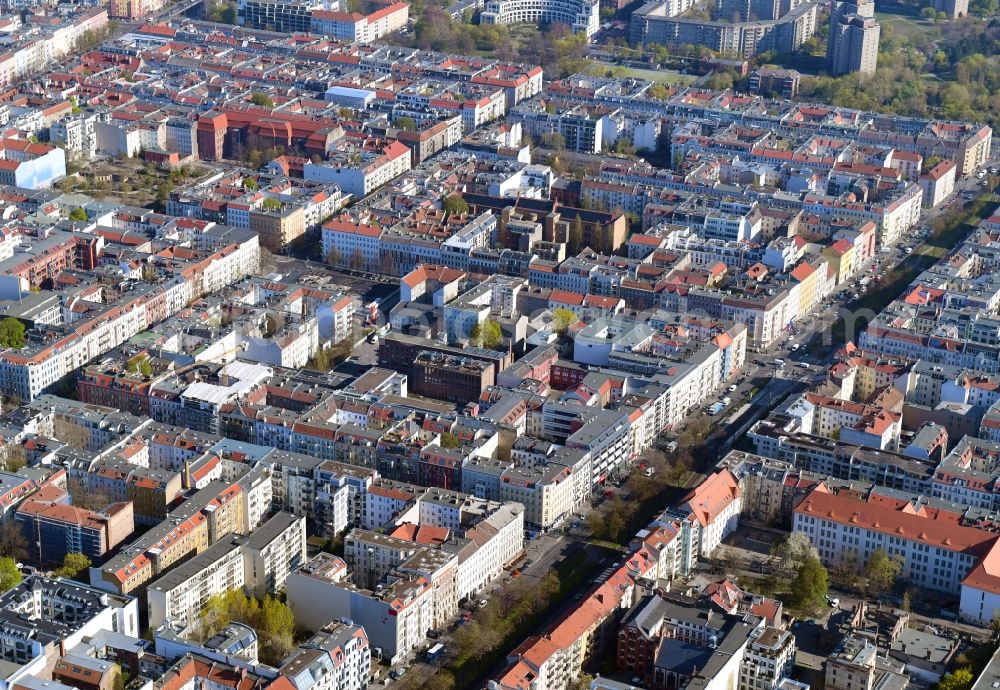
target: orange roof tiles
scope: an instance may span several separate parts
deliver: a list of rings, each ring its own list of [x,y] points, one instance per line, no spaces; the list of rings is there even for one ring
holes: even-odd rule
[[[711,475],[688,495],[686,499],[686,504],[701,524],[705,526],[710,524],[731,504],[740,497],[741,493],[738,482],[733,474],[726,468]]]

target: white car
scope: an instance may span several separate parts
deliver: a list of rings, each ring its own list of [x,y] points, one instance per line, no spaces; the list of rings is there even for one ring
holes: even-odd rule
[[[731,393],[736,391],[739,387],[735,384],[731,384],[727,389],[727,391]]]

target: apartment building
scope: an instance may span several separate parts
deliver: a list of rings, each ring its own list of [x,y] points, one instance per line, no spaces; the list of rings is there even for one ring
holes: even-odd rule
[[[654,594],[641,597],[625,615],[617,635],[616,668],[619,672],[641,678],[644,685],[654,687],[684,687],[691,683],[711,688],[742,687],[745,678],[762,676],[762,687],[766,684],[767,671],[758,672],[747,661],[748,650],[753,642],[763,640],[763,646],[777,644],[784,631],[766,627],[763,617],[706,610],[706,605],[692,598],[670,593],[665,595]],[[700,653],[700,663],[695,666],[685,660],[691,653]]]
[[[917,179],[923,190],[923,203],[925,207],[936,208],[953,194],[955,186],[957,171],[957,166],[954,161],[946,160],[939,163]]]
[[[746,651],[740,674],[739,690],[778,690],[784,680],[791,677],[795,664],[796,641],[794,635],[789,631],[774,627],[767,627],[752,639]]]
[[[556,23],[568,25],[575,33],[584,34],[588,39],[599,30],[599,3],[594,0],[487,0],[482,15],[482,24]]]
[[[273,594],[282,589],[290,573],[306,563],[306,545],[307,535],[305,518],[281,511],[251,532],[242,547],[245,564],[245,588],[259,598],[269,593]]]
[[[328,158],[320,163],[306,163],[304,167],[304,178],[308,181],[335,183],[347,194],[362,198],[409,170],[411,165],[411,153],[409,148],[397,141],[388,141],[372,138],[359,141],[346,138],[339,140]]]
[[[132,504],[128,502],[111,504],[101,512],[86,510],[70,505],[68,494],[53,485],[48,484],[18,506],[13,517],[31,548],[28,558],[42,566],[61,564],[68,553],[83,553],[93,562],[100,562],[134,531]]]
[[[357,587],[347,579],[345,563],[337,557],[321,553],[290,575],[286,583],[287,601],[296,617],[298,624],[306,628],[321,627],[332,621],[347,618],[362,626],[367,634],[371,645],[380,649],[385,660],[394,665],[409,652],[425,643],[427,631],[432,628],[434,619],[433,590],[429,583],[421,577],[401,579],[372,590]]]
[[[154,628],[166,621],[176,621],[191,624],[196,622],[212,596],[243,588],[245,584],[245,571],[242,538],[233,536],[216,543],[197,555],[150,583],[146,591],[150,624]]]
[[[551,464],[545,466],[527,467],[521,466],[505,469],[499,476],[497,490],[499,500],[519,503],[525,507],[524,523],[537,529],[548,529],[558,520],[563,519],[576,509],[573,474],[572,468],[557,464]]]
[[[371,43],[406,26],[409,16],[409,4],[401,2],[391,2],[366,15],[356,12],[342,12],[323,9],[314,9],[311,13],[311,32],[331,37],[337,40],[363,44]]]
[[[310,32],[312,13],[322,7],[322,3],[305,0],[300,0],[293,2],[285,2],[277,0],[240,0],[237,5],[237,16],[242,25],[250,28],[276,31],[284,33]]]
[[[861,0],[857,2],[838,1],[834,3],[830,17],[827,58],[831,74],[840,75],[855,72],[870,74],[875,72],[878,52],[878,45],[880,34],[880,25],[874,20],[874,2]]]
[[[791,5],[789,10],[779,16],[768,18],[743,17],[741,21],[729,21],[731,15],[714,20],[672,15],[672,3],[661,0],[653,0],[644,4],[631,15],[630,38],[633,43],[660,43],[675,48],[685,44],[705,46],[713,50],[748,58],[765,51],[793,52],[815,33],[818,10],[816,3],[807,2]]]
[[[290,572],[305,563],[305,520],[280,511],[248,536],[231,536],[216,542],[200,553],[151,583],[146,590],[150,624],[155,628],[165,620],[181,621],[189,625],[196,622],[211,597],[237,589],[245,589],[250,595],[261,598],[267,594],[273,594],[282,588]]]
[[[686,570],[701,556],[708,557],[728,534],[732,533],[737,528],[742,508],[742,492],[737,478],[729,469],[723,469],[715,472],[691,492],[677,507],[669,509],[665,515],[681,517],[681,539],[683,544],[690,544],[689,555],[682,556],[687,563]]]
[[[24,676],[49,674],[55,660],[65,652],[107,631],[134,638],[139,638],[139,609],[135,598],[110,594],[77,582],[64,579],[49,579],[36,574],[27,577],[0,597],[0,658],[11,667],[4,673]]]
[[[794,510],[793,529],[805,533],[817,549],[824,563],[833,565],[853,556],[862,564],[879,547],[891,556],[898,556],[902,563],[901,575],[919,586],[961,596],[960,617],[970,621],[988,621],[1000,608],[1000,581],[993,564],[1000,555],[995,534],[959,524],[958,515],[942,509],[916,511],[908,500],[870,497],[866,500],[842,492],[838,493],[821,484]]]
[[[343,215],[324,224],[322,230],[322,240],[323,255],[327,261],[335,264],[371,268],[379,266],[382,254],[381,227],[375,224],[355,219],[347,215]]]
[[[288,658],[279,670],[283,677],[296,679],[297,683],[312,681],[307,690],[364,690],[368,687],[371,676],[371,658],[372,652],[365,629],[359,625],[340,621],[333,621],[315,633]]]

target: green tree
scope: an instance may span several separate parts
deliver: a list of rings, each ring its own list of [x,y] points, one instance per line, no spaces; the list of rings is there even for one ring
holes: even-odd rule
[[[971,670],[967,668],[959,668],[949,673],[942,677],[938,684],[938,690],[969,690],[972,686],[974,679]]]
[[[280,200],[272,198],[268,198],[263,201],[262,206],[265,211],[280,211],[283,205]]]
[[[20,349],[24,347],[26,329],[23,323],[19,320],[13,317],[7,317],[0,321],[0,346],[7,348]]]
[[[139,366],[139,372],[143,377],[147,378],[151,378],[153,373],[152,366],[148,357],[143,359]]]
[[[902,571],[902,560],[898,557],[890,556],[881,548],[877,548],[868,559],[865,565],[865,575],[869,588],[875,595],[891,590]]]
[[[245,176],[242,180],[242,187],[249,191],[256,191],[259,187],[258,183],[256,179],[250,176]]]
[[[274,101],[266,94],[258,92],[255,92],[251,95],[250,102],[255,105],[268,108],[274,108]]]
[[[22,576],[14,559],[9,557],[0,558],[0,592],[6,592],[14,587],[21,582]]]
[[[809,555],[800,565],[790,588],[789,603],[795,608],[805,611],[814,610],[821,606],[828,591],[829,582],[827,571],[817,557]]]
[[[577,213],[570,228],[569,244],[574,250],[578,251],[582,249],[584,241],[584,231],[581,217]]]
[[[4,471],[12,473],[16,472],[27,464],[27,460],[24,447],[20,444],[12,441],[6,441],[0,448],[0,468]]]
[[[395,125],[398,129],[406,131],[416,131],[416,122],[412,117],[402,116],[395,120]]]
[[[469,207],[467,202],[458,194],[452,194],[445,199],[442,206],[443,210],[450,214],[456,214],[461,215],[469,212]]]
[[[833,581],[837,583],[840,587],[852,590],[858,588],[861,579],[860,572],[861,568],[858,559],[857,552],[852,549],[848,549],[843,553],[838,562],[834,564],[831,574]]]
[[[635,155],[636,151],[635,147],[631,140],[626,137],[621,137],[616,143],[614,147],[614,152],[621,155],[630,156]]]
[[[15,559],[22,559],[27,557],[28,553],[28,543],[20,526],[12,520],[0,521],[0,556]]]
[[[663,84],[654,84],[649,89],[647,93],[650,98],[657,100],[666,100],[670,94],[669,90]]]
[[[724,90],[731,89],[734,83],[732,73],[728,71],[716,71],[709,77],[708,84],[708,88],[715,90]]]
[[[554,150],[555,151],[561,151],[565,149],[566,143],[565,137],[559,132],[544,133],[540,139],[543,146]]]
[[[440,444],[442,448],[451,449],[456,449],[461,447],[461,440],[456,436],[449,432],[447,432],[440,435]]]
[[[54,571],[54,576],[70,579],[76,579],[91,566],[91,561],[86,555],[79,553],[67,553],[64,558],[63,565]]]
[[[786,574],[797,573],[804,562],[810,558],[818,559],[818,553],[807,535],[802,532],[793,532],[783,539],[778,540],[773,543],[769,553],[774,560],[776,569]]]
[[[86,210],[81,207],[76,207],[71,211],[69,215],[69,219],[75,221],[86,221],[88,217]]]
[[[472,327],[469,335],[470,339],[476,346],[488,349],[494,349],[499,345],[502,339],[502,331],[499,324],[495,321],[490,319],[481,324],[477,324]]]
[[[555,308],[552,313],[554,327],[556,332],[559,336],[563,336],[567,332],[569,327],[579,321],[579,317],[571,310],[566,308]]]
[[[290,608],[279,600],[268,596],[262,601],[249,597],[241,590],[237,589],[210,598],[201,614],[201,634],[204,639],[210,637],[233,621],[241,622],[255,629],[261,645],[261,660],[272,665],[276,664],[294,649],[294,617]]]

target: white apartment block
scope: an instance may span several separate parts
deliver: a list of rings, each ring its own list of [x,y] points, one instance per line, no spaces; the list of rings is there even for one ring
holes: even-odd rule
[[[282,588],[290,572],[306,562],[306,546],[305,519],[284,512],[280,512],[247,536],[233,536],[218,542],[193,558],[172,569],[151,584],[147,590],[150,624],[156,628],[166,619],[192,624],[197,620],[211,597],[240,588],[259,598],[275,593]]]
[[[778,690],[782,680],[791,676],[795,663],[796,644],[794,635],[789,631],[768,626],[751,640],[745,654],[739,680],[739,690]]]
[[[902,560],[902,576],[917,586],[961,596],[960,617],[968,622],[985,623],[1000,611],[1000,553],[995,535],[977,528],[961,526],[943,514],[933,513],[917,514],[911,504],[905,501],[890,502],[883,499],[875,503],[836,494],[822,486],[806,497],[794,511],[793,530],[802,532],[808,536],[826,565],[835,565],[851,555],[862,565],[878,547]]]
[[[372,647],[380,651],[383,659],[394,665],[412,650],[425,644],[427,631],[433,627],[434,606],[432,586],[422,577],[396,581],[387,586],[380,586],[374,591],[360,588],[348,581],[346,565],[340,558],[321,553],[306,565],[290,575],[286,583],[287,603],[292,609],[298,623],[304,628],[322,627],[332,621],[344,618],[364,627]]]
[[[923,205],[932,208],[937,207],[954,193],[957,174],[957,166],[954,161],[946,160],[939,163],[925,174],[920,176],[918,182],[923,191]]]
[[[594,0],[488,0],[482,13],[481,22],[485,24],[503,24],[551,22],[565,24],[573,29],[574,33],[583,33],[588,39],[599,30],[599,3]]]
[[[64,143],[68,152],[86,160],[92,159],[96,154],[97,147],[96,130],[97,115],[87,113],[81,113],[51,124],[49,132],[51,141],[55,143]]]
[[[405,27],[409,17],[409,4],[395,1],[367,15],[356,12],[344,12],[316,9],[311,12],[311,32],[321,34],[342,41],[366,44],[375,41],[388,34]]]
[[[174,569],[150,584],[147,590],[150,626],[157,627],[167,619],[190,624],[195,622],[207,604],[210,597],[243,587],[245,582],[244,557],[239,537],[233,537],[214,544],[199,555]]]
[[[338,261],[341,266],[350,266],[358,264],[363,267],[373,267],[378,265],[382,254],[381,227],[354,220],[347,216],[342,216],[328,222],[323,225],[321,238],[324,258],[328,261]]]
[[[307,558],[306,551],[306,521],[304,517],[298,517],[289,513],[280,512],[252,532],[243,546],[245,569],[245,588],[259,598],[269,593],[275,593],[283,587],[290,573],[306,563]]]
[[[722,469],[709,476],[685,498],[684,502],[676,510],[678,515],[687,513],[685,522],[697,533],[691,543],[697,542],[698,548],[695,552],[697,556],[709,556],[725,537],[734,532],[737,527],[742,507],[742,495],[737,478],[727,469]]]
[[[357,143],[340,140],[344,144],[331,155],[329,160],[318,163],[308,162],[304,167],[304,178],[309,181],[336,183],[344,193],[353,195],[357,199],[364,197],[409,170],[411,166],[411,153],[409,148],[397,141],[386,142],[372,141]]]
[[[548,529],[559,519],[573,512],[575,508],[573,472],[570,468],[559,465],[535,468],[517,467],[504,471],[499,480],[498,500],[521,503],[525,508],[525,524],[542,529]]]
[[[463,536],[475,542],[478,547],[472,555],[459,564],[458,581],[456,592],[458,599],[484,592],[488,586],[504,573],[504,567],[516,560],[524,551],[524,509],[520,504],[510,503],[498,507],[474,527],[465,531]]]
[[[293,678],[296,690],[367,690],[371,676],[371,650],[366,632],[360,625],[338,621],[334,621],[313,635],[288,658],[279,670],[284,677]]]

